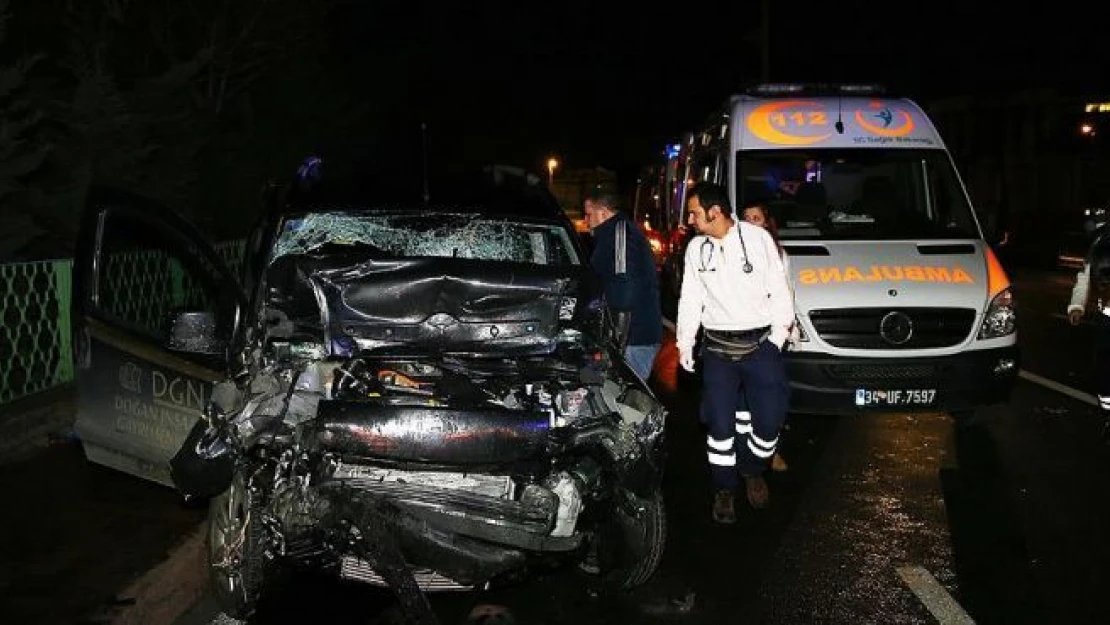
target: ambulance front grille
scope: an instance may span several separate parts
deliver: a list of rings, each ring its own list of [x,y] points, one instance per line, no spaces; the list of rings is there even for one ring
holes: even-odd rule
[[[931,365],[883,364],[841,364],[826,366],[825,370],[830,377],[843,383],[855,385],[887,383],[896,383],[916,381],[934,381],[944,373],[944,369],[938,366]]]
[[[821,339],[833,346],[844,348],[884,350],[906,350],[950,347],[962,343],[971,333],[976,314],[975,309],[951,308],[885,308],[858,308],[814,310],[809,313],[810,320]],[[897,345],[880,335],[880,327],[883,319],[891,312],[898,312],[908,316],[912,325],[912,332],[908,340]]]

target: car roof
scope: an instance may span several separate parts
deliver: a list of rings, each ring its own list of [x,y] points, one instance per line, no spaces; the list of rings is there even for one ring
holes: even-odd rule
[[[495,215],[530,220],[563,221],[568,218],[541,178],[522,169],[508,166],[488,166],[476,171],[439,175],[429,179],[426,196],[424,186],[418,181],[386,177],[337,180],[322,179],[311,184],[293,183],[284,197],[273,209],[284,215],[320,211],[368,212],[408,212]]]

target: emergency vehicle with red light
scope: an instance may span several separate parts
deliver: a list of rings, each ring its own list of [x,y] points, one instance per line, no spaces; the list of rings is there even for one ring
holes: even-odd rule
[[[702,180],[725,185],[736,214],[752,204],[765,204],[776,219],[795,290],[800,339],[791,346],[788,360],[792,412],[842,414],[865,410],[911,411],[948,410],[959,420],[970,419],[978,407],[1007,401],[1020,367],[1014,296],[1008,276],[987,243],[957,168],[933,122],[913,100],[887,96],[883,87],[869,85],[764,84],[732,97],[668,156],[667,224],[683,225],[687,190]],[[669,258],[682,259],[681,249]]]

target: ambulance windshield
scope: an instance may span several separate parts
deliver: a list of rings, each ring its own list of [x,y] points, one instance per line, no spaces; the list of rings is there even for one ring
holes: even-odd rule
[[[870,149],[755,150],[743,151],[737,153],[738,206],[742,208],[757,204],[766,205],[777,222],[782,240],[879,240],[976,239],[980,237],[969,203],[947,155],[941,150]]]

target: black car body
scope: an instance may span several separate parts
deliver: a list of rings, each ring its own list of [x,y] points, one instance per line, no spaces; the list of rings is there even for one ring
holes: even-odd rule
[[[119,193],[95,193],[83,224],[73,296],[80,405],[77,428],[91,460],[174,486],[188,497],[210,497],[209,551],[212,579],[228,613],[240,617],[252,612],[270,572],[278,565],[302,566],[392,587],[402,597],[429,590],[464,589],[520,575],[534,562],[567,559],[618,588],[639,585],[656,569],[664,542],[665,520],[660,492],[665,411],[649,389],[624,363],[607,309],[571,224],[536,178],[505,168],[489,169],[452,190],[458,201],[365,204],[314,193],[288,194],[268,211],[247,242],[238,279],[216,253],[188,224],[146,201]],[[165,301],[138,315],[133,298],[155,291]],[[136,288],[135,270],[158,274]]]

